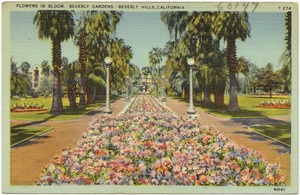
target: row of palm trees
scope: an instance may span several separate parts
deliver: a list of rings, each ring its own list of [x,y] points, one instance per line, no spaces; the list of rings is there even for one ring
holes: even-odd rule
[[[194,73],[195,88],[200,90],[200,94],[204,92],[204,103],[210,103],[210,99],[212,92],[214,95],[214,103],[217,108],[222,108],[224,105],[224,94],[227,83],[229,83],[228,87],[229,91],[229,99],[228,110],[233,112],[240,110],[238,99],[238,81],[237,76],[241,73],[247,76],[251,67],[257,67],[244,57],[237,58],[236,53],[236,40],[245,41],[250,35],[250,25],[248,19],[248,14],[244,12],[161,12],[161,21],[166,25],[170,33],[170,39],[164,48],[153,48],[149,53],[149,64],[154,69],[163,69],[165,74],[169,80],[169,87],[175,91],[182,91],[189,84],[188,73],[187,59],[193,57],[196,65]],[[286,75],[290,75],[289,63],[284,63],[285,71]],[[287,62],[290,60],[289,52],[285,52],[283,59]],[[220,50],[220,46],[222,39],[227,46],[225,50]],[[163,55],[166,59],[165,66],[160,67]],[[288,42],[290,36],[287,32],[286,38],[287,42],[287,48],[290,46]],[[287,29],[290,22],[287,13],[286,22]]]
[[[160,50],[155,47],[149,54],[149,63],[154,67],[161,62],[159,55],[164,54],[167,58],[166,62],[168,77],[176,81],[175,87],[178,86],[178,78],[186,77],[188,73],[188,68],[185,60],[190,57],[194,58],[197,66],[196,77],[198,81],[198,85],[202,85],[204,92],[204,101],[210,102],[211,90],[215,95],[215,102],[217,107],[222,107],[224,104],[224,93],[226,82],[226,77],[225,64],[230,80],[230,94],[228,111],[239,111],[239,106],[237,96],[237,82],[236,75],[238,71],[238,63],[236,55],[236,40],[240,39],[243,41],[250,36],[250,25],[248,21],[248,16],[246,12],[162,12],[161,19],[165,24],[170,32],[171,38],[164,49],[164,52],[156,52]],[[227,51],[220,51],[220,41],[223,39],[227,44]]]
[[[78,62],[69,64],[70,68],[75,65],[77,72],[80,76],[80,96],[79,105],[84,105],[88,103],[93,103],[93,94],[95,91],[105,87],[105,65],[103,61],[106,56],[112,56],[113,61],[111,67],[111,84],[113,89],[117,89],[124,86],[126,75],[130,74],[131,67],[130,60],[133,56],[131,47],[125,44],[124,40],[115,37],[116,26],[122,16],[122,12],[110,11],[94,11],[82,12],[80,17],[76,22],[74,18],[75,12],[71,11],[62,11],[42,10],[37,12],[33,20],[34,23],[38,29],[38,35],[40,39],[50,39],[52,43],[52,59],[53,91],[51,112],[63,112],[61,82],[62,59],[61,52],[61,43],[69,39],[73,39],[75,43],[79,48]],[[70,72],[66,78],[71,81],[76,75]],[[74,99],[72,99],[73,104],[74,106]]]

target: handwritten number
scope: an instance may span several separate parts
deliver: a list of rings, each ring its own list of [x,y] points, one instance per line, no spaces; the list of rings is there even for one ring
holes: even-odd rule
[[[259,3],[258,2],[254,2],[251,4],[255,6],[252,11],[252,13],[255,11],[258,6]]]
[[[244,7],[244,11],[248,11],[246,10],[251,7],[252,9],[252,14],[255,11],[259,4],[259,2],[244,2],[243,4],[237,3],[239,2],[235,3],[231,3],[233,2],[228,3],[220,2],[218,5],[218,9],[219,11],[223,11],[224,9],[231,10],[235,10],[233,11],[239,10],[240,7]],[[282,7],[279,7],[279,9],[282,9]]]
[[[218,10],[221,11],[223,10],[223,7],[221,6],[222,2],[220,2],[218,6]]]
[[[238,2],[235,7],[236,10],[239,4]]]
[[[249,3],[247,2],[248,3],[244,2],[243,5],[245,7],[244,11],[246,11],[247,7],[248,9]]]

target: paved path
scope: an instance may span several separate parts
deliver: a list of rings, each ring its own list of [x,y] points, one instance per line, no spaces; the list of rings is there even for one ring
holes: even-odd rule
[[[235,119],[237,118],[230,119],[220,118],[204,112],[203,110],[195,109],[199,117],[201,123],[214,127],[221,132],[232,141],[241,146],[244,146],[261,152],[264,157],[271,163],[279,163],[281,167],[281,172],[285,177],[287,179],[287,183],[290,184],[290,148],[279,143],[266,138],[253,132],[248,129],[248,126],[256,124],[265,123],[277,123],[288,122],[290,121],[289,117],[280,117],[257,119]],[[179,115],[186,113],[188,106],[186,103],[174,99],[168,98],[167,102],[167,106]]]
[[[33,185],[35,181],[39,178],[44,167],[48,165],[50,161],[55,155],[60,154],[63,149],[74,146],[77,139],[81,137],[82,132],[87,128],[91,122],[93,122],[104,109],[104,106],[98,109],[87,114],[83,116],[78,119],[66,121],[49,122],[45,122],[40,124],[41,125],[53,126],[54,129],[19,146],[12,148],[10,154],[11,160],[10,167],[11,165],[10,172],[11,176],[10,179],[11,185]],[[124,105],[124,99],[119,99],[112,103],[110,108],[114,112],[111,114],[116,115],[123,109]],[[20,122],[16,123],[12,121],[12,125],[21,124]]]

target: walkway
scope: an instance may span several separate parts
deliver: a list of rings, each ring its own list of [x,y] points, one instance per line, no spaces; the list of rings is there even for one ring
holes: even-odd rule
[[[221,118],[208,114],[201,110],[196,109],[196,111],[199,116],[200,121],[204,124],[214,127],[221,132],[232,141],[238,145],[247,147],[257,151],[260,151],[262,154],[269,162],[274,164],[279,163],[281,168],[281,172],[287,180],[287,184],[290,184],[290,161],[291,163],[290,154],[290,148],[281,144],[266,138],[253,132],[248,129],[248,126],[251,125],[263,123],[274,123],[285,122],[289,121],[289,117],[279,117],[259,119],[239,119],[235,118],[233,119]],[[186,103],[174,99],[168,98],[167,102],[167,106],[179,115],[186,113],[188,106]]]
[[[98,109],[87,114],[83,116],[78,119],[66,121],[53,122],[49,122],[41,123],[40,125],[52,126],[55,128],[53,130],[46,133],[27,142],[20,146],[15,147],[11,149],[10,178],[11,185],[34,185],[35,180],[39,178],[44,167],[48,165],[50,160],[56,155],[61,153],[61,151],[67,147],[71,147],[75,145],[76,141],[81,135],[84,130],[88,128],[89,124],[95,120],[99,114],[101,114],[105,107],[102,107]],[[117,115],[124,107],[124,99],[120,99],[110,104],[112,112],[113,110],[113,115]]]

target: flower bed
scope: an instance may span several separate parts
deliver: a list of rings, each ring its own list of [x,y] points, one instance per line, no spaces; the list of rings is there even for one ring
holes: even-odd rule
[[[43,172],[41,177],[35,184],[40,185],[62,185],[66,184],[87,185],[181,185],[215,185],[219,186],[230,185],[285,185],[283,177],[279,173],[279,167],[265,161],[260,153],[233,144],[219,132],[209,127],[201,125],[197,120],[191,120],[187,115],[180,119],[169,112],[156,112],[158,106],[150,97],[140,96],[135,101],[127,114],[118,117],[102,116],[85,132],[74,148],[67,149],[53,159]],[[146,107],[140,107],[141,101]],[[144,114],[139,113],[142,109]],[[134,113],[135,109],[139,112]],[[150,110],[154,112],[145,112]]]
[[[39,111],[43,111],[47,109],[44,109],[44,106],[45,105],[36,103],[30,102],[32,103],[26,104],[25,102],[20,105],[17,104],[17,103],[12,106],[11,107],[11,112],[24,112]]]
[[[139,95],[128,109],[126,113],[152,113],[154,112],[159,113],[157,112],[164,113],[171,113],[171,112],[168,108],[161,105],[160,105],[158,101],[151,96],[149,95]]]
[[[256,107],[267,108],[283,109],[290,109],[291,107],[290,102],[286,100],[271,100],[267,101],[264,101],[259,103],[259,106]]]

